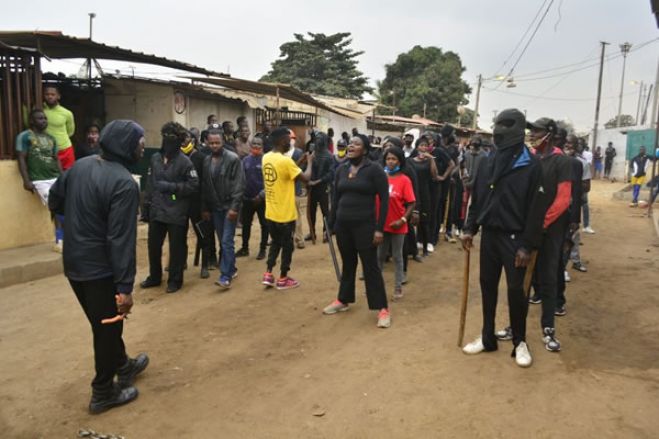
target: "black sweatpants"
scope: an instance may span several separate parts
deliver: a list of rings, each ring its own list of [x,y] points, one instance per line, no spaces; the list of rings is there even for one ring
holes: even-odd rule
[[[281,256],[280,275],[282,278],[287,276],[292,260],[292,256],[294,249],[294,243],[295,221],[284,223],[280,223],[268,220],[267,225],[269,233],[272,239],[272,243],[270,247],[267,262],[267,266],[268,272],[272,272],[281,250]]]
[[[252,200],[243,200],[241,212],[242,234],[242,248],[249,250],[249,242],[251,235],[252,224],[255,213],[256,214],[260,225],[261,235],[259,246],[260,251],[266,249],[268,238],[268,227],[265,215],[265,201],[255,205]]]
[[[310,187],[309,203],[308,210],[309,208],[310,232],[315,237],[315,229],[318,205],[320,205],[322,215],[327,218],[329,217],[329,196],[327,190],[327,185],[322,185],[320,184],[315,186]],[[323,223],[323,232],[325,231]]]
[[[342,259],[342,273],[338,296],[338,300],[345,304],[355,303],[355,281],[358,257],[361,259],[364,276],[369,309],[376,310],[388,308],[386,292],[383,277],[377,261],[377,247],[373,246],[372,241],[375,230],[373,225],[360,222],[344,222],[338,221],[335,228],[337,243]]]
[[[166,236],[169,236],[169,275],[168,284],[181,287],[183,283],[183,272],[184,265],[187,259],[187,227],[183,225],[168,224],[157,221],[152,221],[149,223],[148,236],[148,248],[150,272],[149,277],[153,280],[160,282],[162,278],[162,247]]]
[[[502,267],[505,272],[506,277],[510,324],[512,328],[514,346],[525,340],[526,330],[526,320],[528,309],[528,303],[523,290],[523,282],[526,269],[514,267],[515,255],[519,246],[519,238],[513,234],[500,231],[484,229],[482,233],[480,252],[480,281],[482,297],[483,324],[482,339],[485,350],[492,351],[497,349],[497,340],[495,336],[495,321],[498,296],[498,289]]]
[[[541,328],[554,328],[554,315],[557,305],[557,296],[558,292],[557,277],[558,270],[562,271],[562,249],[565,237],[565,231],[568,224],[568,214],[564,214],[548,227],[545,234],[540,248],[538,254],[535,273],[535,284],[537,288],[536,292],[542,300],[542,307]]]
[[[123,327],[122,321],[111,324],[101,324],[102,319],[111,318],[117,316],[117,308],[115,296],[116,292],[114,282],[112,277],[89,281],[77,281],[69,279],[70,284],[92,328],[95,365],[96,374],[92,382],[92,386],[95,391],[102,392],[110,391],[114,377],[118,369],[125,364],[128,359],[122,337]]]

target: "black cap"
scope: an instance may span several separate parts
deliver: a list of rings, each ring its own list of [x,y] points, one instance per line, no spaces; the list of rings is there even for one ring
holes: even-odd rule
[[[553,133],[555,133],[557,129],[557,123],[552,119],[547,117],[543,117],[538,119],[534,122],[527,122],[527,129],[538,129]]]

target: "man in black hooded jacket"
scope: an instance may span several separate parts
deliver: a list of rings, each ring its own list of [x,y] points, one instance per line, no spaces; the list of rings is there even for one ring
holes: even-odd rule
[[[148,288],[160,285],[162,278],[162,247],[165,237],[169,236],[170,259],[167,292],[174,293],[182,287],[184,266],[187,258],[187,225],[191,199],[199,187],[198,175],[191,161],[180,149],[189,141],[189,135],[186,129],[176,122],[170,122],[161,127],[162,145],[161,152],[152,155],[144,198],[144,214],[149,221],[148,246],[150,273],[146,280],[141,283],[141,288]]]
[[[139,188],[126,167],[142,158],[144,147],[144,129],[133,121],[117,120],[109,123],[102,131],[100,137],[101,155],[90,156],[77,161],[69,171],[60,176],[51,189],[49,197],[49,207],[54,213],[67,215],[64,225],[65,242],[63,250],[64,271],[92,327],[96,374],[92,384],[92,397],[89,407],[90,413],[97,413],[134,400],[139,392],[132,385],[134,378],[148,366],[148,357],[142,353],[132,360],[127,356],[122,338],[123,324],[121,319],[109,324],[103,324],[102,320],[128,314],[133,304],[131,295],[136,271],[136,240]],[[118,382],[114,383],[114,375],[118,375]]]
[[[495,335],[495,322],[498,288],[502,267],[505,272],[508,289],[509,314],[512,330],[514,349],[512,353],[520,367],[529,367],[533,362],[525,340],[528,303],[523,286],[523,281],[532,250],[538,247],[542,239],[542,230],[545,207],[544,192],[542,186],[542,172],[538,158],[534,157],[524,143],[526,121],[524,115],[517,109],[503,110],[497,117],[493,133],[497,151],[481,161],[473,187],[472,199],[462,237],[463,248],[467,251],[471,249],[473,236],[482,228],[480,255],[480,282],[482,295],[483,321],[482,335],[464,347],[463,352],[467,354],[477,354],[481,352],[497,350],[497,339]]]

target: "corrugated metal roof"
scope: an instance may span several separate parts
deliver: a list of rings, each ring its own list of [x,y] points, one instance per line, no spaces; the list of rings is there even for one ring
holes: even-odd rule
[[[265,95],[275,96],[278,94],[280,98],[298,102],[349,117],[355,117],[342,112],[316,99],[312,96],[293,87],[287,84],[252,81],[248,80],[233,78],[211,78],[185,77],[191,80],[206,83],[236,90]]]
[[[46,57],[54,59],[79,58],[90,58],[143,63],[212,76],[229,77],[226,74],[205,69],[188,63],[134,51],[114,46],[110,46],[87,39],[73,37],[65,35],[58,31],[0,31],[0,44],[16,50],[34,50]]]

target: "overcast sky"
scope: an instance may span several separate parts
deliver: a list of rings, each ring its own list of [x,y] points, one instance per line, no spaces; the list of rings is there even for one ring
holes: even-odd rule
[[[280,44],[292,39],[293,33],[316,32],[352,32],[353,48],[366,52],[359,59],[361,69],[373,84],[384,77],[384,66],[415,45],[435,46],[458,53],[466,69],[463,78],[474,86],[479,73],[491,78],[498,73],[506,73],[517,59],[516,55],[502,68],[543,3],[549,4],[550,0],[453,0],[361,1],[357,0],[307,1],[290,0],[270,1],[203,1],[199,0],[146,2],[120,0],[106,1],[74,0],[58,3],[35,0],[29,2],[5,1],[0,16],[0,30],[59,30],[69,35],[84,37],[88,35],[88,12],[95,12],[94,39],[99,42],[177,59],[254,81],[269,70],[271,62],[278,57]],[[659,32],[648,0],[554,0],[547,16],[512,75],[518,79],[516,88],[498,87],[495,81],[485,82],[481,98],[481,127],[489,126],[494,111],[514,106],[527,112],[530,119],[545,116],[571,120],[579,130],[588,130],[593,124],[598,69],[599,41],[608,41],[607,55],[620,55],[619,44],[627,40],[636,46],[659,37]],[[654,42],[628,55],[623,112],[636,116],[639,86],[629,81],[654,83],[659,51],[659,41]],[[617,57],[605,63],[600,124],[616,116],[623,58]],[[70,62],[55,65],[58,70],[76,71],[78,66]],[[135,75],[159,70],[148,66],[139,66]],[[531,74],[575,63],[583,63],[566,69]],[[473,95],[468,106],[473,108],[475,99]],[[590,65],[582,71],[566,73]]]

